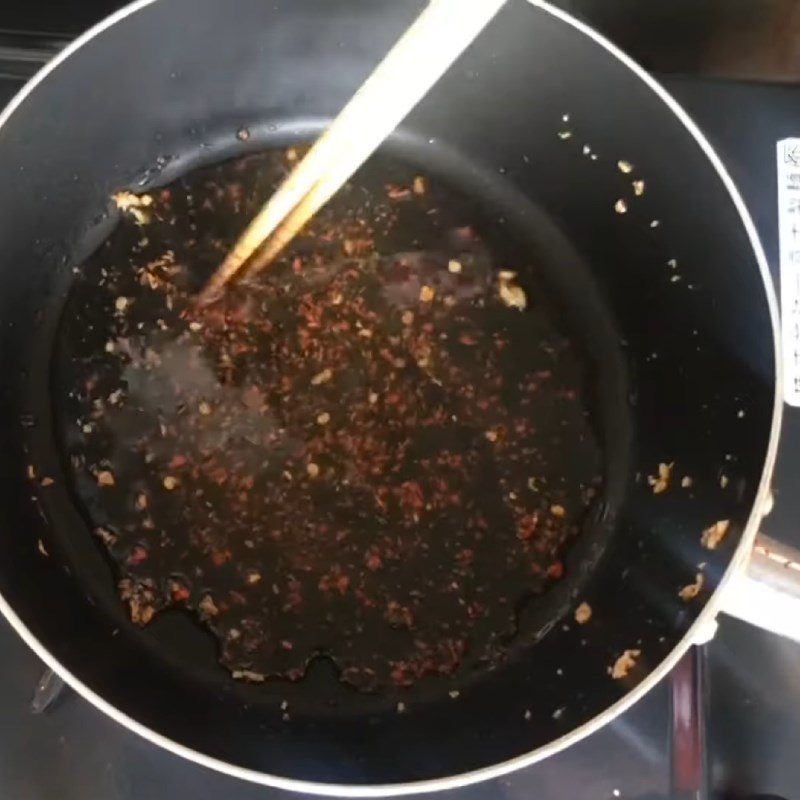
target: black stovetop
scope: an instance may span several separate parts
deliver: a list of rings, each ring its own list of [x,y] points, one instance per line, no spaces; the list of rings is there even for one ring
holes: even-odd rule
[[[42,714],[32,715],[29,702],[43,666],[4,622],[0,624],[0,798],[15,800],[159,800],[186,796],[198,800],[252,800],[284,794],[219,775],[163,751],[112,722],[76,695],[66,691]],[[725,618],[714,641],[705,648],[709,709],[708,740],[712,797],[729,800],[759,796],[797,798],[800,785],[800,697],[800,646]],[[451,800],[604,800],[616,797],[643,800],[669,797],[670,692],[665,682],[619,719],[590,737],[551,759],[505,778],[446,795]],[[713,142],[745,197],[760,233],[771,265],[777,266],[775,140],[800,133],[800,87],[714,81],[672,76],[661,78]],[[78,10],[61,3],[35,30],[58,34],[45,36],[2,31],[33,18],[23,10],[0,10],[0,106],[22,85],[22,78],[72,33],[115,4],[115,0],[91,0]],[[788,410],[775,484],[776,506],[764,530],[777,540],[800,544],[800,453],[800,409]]]

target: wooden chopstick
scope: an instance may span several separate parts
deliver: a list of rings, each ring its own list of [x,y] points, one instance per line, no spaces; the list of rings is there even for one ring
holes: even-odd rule
[[[401,122],[505,4],[505,0],[432,0],[404,34],[246,229],[200,294],[199,301],[204,304],[217,298],[226,284],[246,269],[249,276],[268,266]]]

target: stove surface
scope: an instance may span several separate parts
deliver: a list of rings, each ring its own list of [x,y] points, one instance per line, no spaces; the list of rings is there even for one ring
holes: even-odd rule
[[[73,693],[65,691],[45,713],[34,716],[30,709],[31,693],[44,668],[4,621],[0,625],[0,796],[14,800],[154,800],[190,796],[198,800],[247,800],[284,794],[219,775],[173,756],[121,728]],[[712,797],[728,800],[760,796],[796,797],[800,782],[800,684],[800,646],[725,618],[714,641],[706,649],[710,712],[708,730]],[[507,798],[525,800],[603,800],[617,797],[646,800],[669,797],[670,692],[664,683],[622,717],[587,739],[555,757],[506,778],[447,794],[455,800]],[[772,266],[777,266],[776,181],[774,170],[774,144],[777,139],[800,134],[800,88],[671,77],[663,80],[718,149],[751,210]],[[764,531],[776,539],[800,545],[800,447],[800,409],[788,409],[775,483],[776,505]],[[57,46],[58,37],[26,37],[0,33],[0,106],[22,85],[20,77]],[[67,4],[55,5],[50,30],[69,35],[110,6],[103,0],[67,10]],[[13,23],[13,11],[6,20],[0,11],[0,27]]]

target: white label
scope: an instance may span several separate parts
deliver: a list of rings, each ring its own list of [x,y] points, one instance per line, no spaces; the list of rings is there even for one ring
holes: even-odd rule
[[[777,147],[778,201],[780,259],[780,285],[785,401],[794,406],[800,406],[800,137],[779,141]]]

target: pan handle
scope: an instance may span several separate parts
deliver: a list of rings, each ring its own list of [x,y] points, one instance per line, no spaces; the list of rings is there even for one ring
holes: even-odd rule
[[[780,543],[764,535],[758,534],[747,568],[734,575],[722,593],[721,611],[756,626],[796,641],[800,643],[800,550]]]

